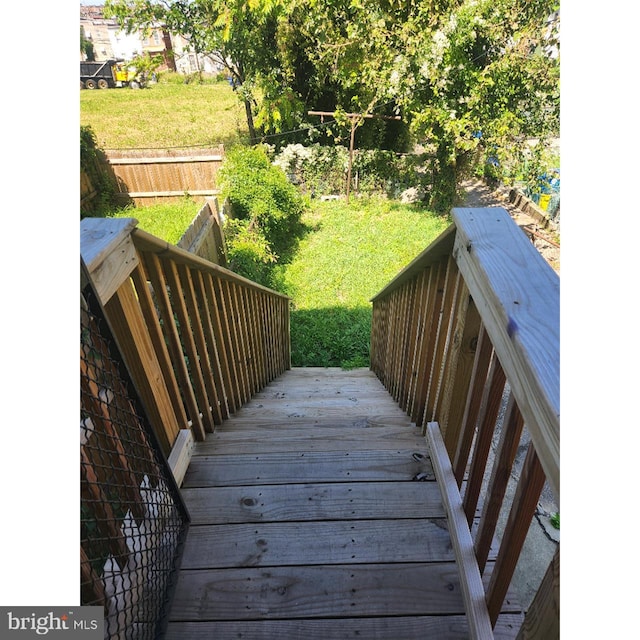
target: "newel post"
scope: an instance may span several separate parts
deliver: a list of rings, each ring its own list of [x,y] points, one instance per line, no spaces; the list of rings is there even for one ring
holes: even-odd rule
[[[137,224],[136,219],[116,219],[86,218],[81,221],[81,255],[90,275],[124,359],[164,452],[168,456],[182,427],[173,407],[149,330],[145,320],[131,276],[141,265],[131,235]]]

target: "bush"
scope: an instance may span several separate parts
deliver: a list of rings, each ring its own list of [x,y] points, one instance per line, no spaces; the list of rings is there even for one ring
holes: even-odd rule
[[[271,286],[271,269],[277,259],[262,234],[250,227],[249,221],[245,220],[229,219],[225,225],[225,231],[227,250],[227,257],[230,269],[243,276],[266,286]]]
[[[115,178],[108,176],[107,163],[103,151],[98,147],[95,135],[90,126],[80,126],[80,166],[89,178],[97,194],[88,210],[81,210],[81,218],[87,215],[96,216],[102,216],[105,211],[117,206],[116,195]]]
[[[425,194],[429,191],[432,179],[432,156],[425,154],[399,154],[392,151],[378,150],[355,150],[352,171],[352,180],[358,179],[357,192],[368,195],[381,194],[397,199],[404,190],[411,188],[417,188]],[[316,144],[305,146],[297,143],[285,147],[275,156],[274,163],[282,169],[292,183],[299,185],[304,192],[314,196],[343,193],[345,191],[348,168],[349,149],[342,146],[327,146]]]
[[[269,284],[270,268],[277,261],[284,262],[292,256],[302,229],[301,218],[306,206],[304,199],[295,186],[290,183],[280,168],[272,165],[263,147],[236,147],[227,154],[219,173],[219,182],[223,198],[228,199],[231,206],[231,218],[224,226],[231,266],[241,274],[251,278],[258,273],[263,284]]]

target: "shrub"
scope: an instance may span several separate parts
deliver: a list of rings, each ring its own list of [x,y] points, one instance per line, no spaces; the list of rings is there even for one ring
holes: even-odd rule
[[[355,150],[352,171],[352,180],[358,179],[357,191],[366,195],[383,194],[392,198],[398,198],[403,191],[410,188],[417,188],[426,195],[431,188],[433,158],[427,154],[399,154],[390,150]],[[312,196],[343,193],[345,191],[348,168],[349,149],[342,146],[327,146],[316,144],[305,146],[297,143],[285,147],[275,155],[274,163],[282,169],[291,182],[300,185],[301,189]]]
[[[262,277],[267,277],[270,265],[278,261],[286,261],[291,257],[302,229],[301,218],[306,206],[304,199],[295,186],[289,182],[281,169],[272,165],[263,147],[236,147],[227,154],[219,173],[219,182],[223,198],[228,198],[231,208],[231,218],[225,226],[229,255],[235,257],[235,264],[240,273],[248,277],[253,277],[241,269],[248,268],[253,273],[259,263]]]
[[[229,219],[225,225],[228,264],[230,269],[260,284],[267,286],[272,286],[271,277],[271,268],[276,262],[276,258],[263,235],[253,228],[252,229],[248,220]]]
[[[81,170],[87,174],[97,194],[89,210],[81,211],[81,217],[88,215],[101,216],[104,211],[116,206],[116,188],[114,182],[107,173],[107,164],[103,153],[98,147],[95,135],[90,126],[80,126],[80,162]]]

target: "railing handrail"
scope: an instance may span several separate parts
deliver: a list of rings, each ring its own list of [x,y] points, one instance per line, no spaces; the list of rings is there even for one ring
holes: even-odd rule
[[[514,393],[555,496],[559,501],[559,442],[560,438],[559,415],[559,278],[502,207],[452,209],[453,223],[377,294],[370,300],[374,303],[392,293],[422,270],[447,256],[453,254]]]
[[[560,418],[559,277],[510,217],[507,211],[501,208],[456,208],[451,211],[457,232],[453,254],[496,352],[528,429],[549,484],[559,502]]]
[[[287,295],[259,284],[236,273],[213,263],[184,249],[169,243],[139,228],[135,228],[132,232],[134,244],[139,249],[169,258],[178,263],[206,272],[213,273],[222,279],[239,283],[251,289],[265,292],[284,299],[290,299]]]
[[[472,637],[492,637],[482,629],[488,617],[492,627],[498,619],[545,482],[550,486],[559,505],[559,277],[503,208],[453,208],[452,225],[372,299],[371,367],[403,410],[426,432],[443,492],[448,492],[447,513],[454,549],[466,591],[464,600]],[[542,618],[550,630],[558,627],[557,571],[550,567],[524,619],[528,629]],[[506,506],[507,490],[525,424],[530,438],[513,497]],[[505,505],[509,512],[490,577],[485,575],[488,554],[496,533],[499,515]],[[476,571],[488,577],[484,609]],[[482,492],[484,497],[475,535],[470,536]],[[472,538],[475,559],[467,552]],[[494,455],[487,475],[492,443]],[[462,483],[467,478],[462,498]]]
[[[140,394],[150,413],[150,420],[167,455],[180,463],[172,470],[185,469],[183,451],[189,451],[193,440],[202,440],[273,378],[290,367],[289,306],[290,298],[139,229],[135,218],[119,219],[84,218],[81,223],[81,255],[122,350]]]

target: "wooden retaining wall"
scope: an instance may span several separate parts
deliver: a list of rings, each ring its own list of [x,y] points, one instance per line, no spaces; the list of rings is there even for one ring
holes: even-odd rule
[[[208,198],[204,205],[177,244],[177,246],[223,267],[227,266],[226,248],[222,226],[226,204],[224,203],[221,211],[217,198]]]

